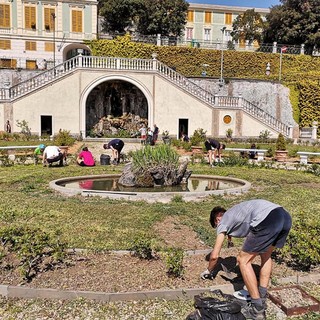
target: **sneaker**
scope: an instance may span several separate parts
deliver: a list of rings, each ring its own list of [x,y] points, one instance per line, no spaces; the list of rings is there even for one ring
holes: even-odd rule
[[[241,290],[237,291],[236,290],[233,294],[233,296],[240,300],[246,301],[249,302],[251,301],[251,297],[248,291],[244,289]]]
[[[251,302],[251,297],[249,293],[246,289],[241,289],[243,290],[235,291],[233,294],[234,297],[240,300],[247,301],[247,302]],[[262,297],[261,300],[262,300],[262,304],[265,310],[267,309],[267,302],[268,294],[266,297]]]
[[[266,318],[265,309],[263,308],[260,310],[257,309],[253,304],[249,303],[241,310],[241,311],[245,318],[245,319],[260,320],[265,320]]]

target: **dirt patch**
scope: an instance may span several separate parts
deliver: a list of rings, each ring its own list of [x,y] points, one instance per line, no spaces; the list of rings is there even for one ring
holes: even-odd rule
[[[82,290],[112,292],[122,292],[182,288],[197,288],[210,287],[216,285],[232,283],[236,289],[241,288],[242,280],[239,269],[236,265],[236,257],[240,248],[224,248],[221,253],[221,258],[224,264],[233,271],[234,278],[230,281],[221,269],[217,269],[215,279],[205,281],[200,279],[200,273],[207,268],[206,254],[185,256],[183,261],[184,271],[183,276],[179,278],[168,277],[165,260],[160,254],[156,259],[148,260],[141,260],[129,254],[121,255],[113,253],[75,253],[69,255],[67,263],[38,274],[30,283],[23,283],[27,286],[41,288],[53,288],[67,290]],[[179,221],[178,217],[170,217],[155,226],[155,233],[161,237],[168,246],[180,247],[184,249],[209,249],[199,239],[193,230]],[[19,285],[21,281],[18,270],[1,267],[0,272],[0,284]],[[282,264],[274,264],[273,279],[296,275],[295,271]],[[255,272],[259,272],[259,258],[254,265]]]
[[[169,247],[179,247],[185,250],[197,250],[210,249],[210,247],[206,246],[198,237],[196,233],[189,227],[185,225],[181,224],[181,223],[177,217],[167,217],[165,220],[158,223],[154,226],[154,231],[163,239],[165,244]]]

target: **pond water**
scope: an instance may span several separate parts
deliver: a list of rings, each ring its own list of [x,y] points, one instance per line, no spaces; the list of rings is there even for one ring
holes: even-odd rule
[[[239,182],[233,181],[228,181],[216,178],[192,178],[192,177],[188,179],[188,183],[174,186],[160,186],[148,188],[146,187],[126,187],[118,184],[118,178],[104,178],[84,179],[62,183],[61,185],[68,188],[72,188],[88,190],[112,191],[127,192],[202,192],[216,190],[224,190],[237,187],[241,185]]]
[[[184,201],[200,201],[208,196],[215,195],[240,194],[250,189],[251,185],[248,181],[243,180],[232,177],[228,177],[209,175],[192,175],[189,179],[187,184],[183,184],[178,186],[142,188],[134,187],[125,187],[118,184],[120,175],[112,174],[105,174],[107,175],[67,177],[52,181],[49,184],[50,187],[59,192],[68,196],[82,195],[83,196],[96,196],[113,199],[131,200],[135,201],[140,200],[144,200],[150,202],[169,202],[177,195],[181,196]]]

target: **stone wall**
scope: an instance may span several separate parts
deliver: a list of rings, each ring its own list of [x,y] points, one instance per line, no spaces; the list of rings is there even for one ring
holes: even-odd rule
[[[247,80],[231,80],[227,82],[223,86],[219,86],[219,82],[215,79],[211,80],[209,79],[198,78],[192,80],[206,90],[216,95],[236,96],[240,96],[257,106],[287,125],[291,125],[295,127],[299,125],[294,121],[293,116],[292,107],[289,98],[290,90],[281,84],[272,82]]]

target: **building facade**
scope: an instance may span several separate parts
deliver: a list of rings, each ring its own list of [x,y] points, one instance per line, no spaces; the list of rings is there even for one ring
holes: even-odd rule
[[[195,45],[203,47],[219,47],[222,43],[224,46],[230,41],[232,41],[231,33],[232,29],[232,24],[235,19],[246,11],[253,8],[243,7],[215,5],[190,3],[187,16],[187,23],[185,27],[184,37],[181,41],[188,42],[193,46]],[[254,8],[255,12],[259,13],[264,18],[271,10],[264,8]],[[246,47],[246,42],[243,38],[237,45],[241,49]]]
[[[48,68],[58,64],[80,53],[85,54],[89,54],[90,50],[83,42],[83,40],[91,40],[97,38],[97,1],[93,0],[80,1],[50,0],[39,1],[35,0],[0,0],[0,68],[30,69],[31,70]]]

